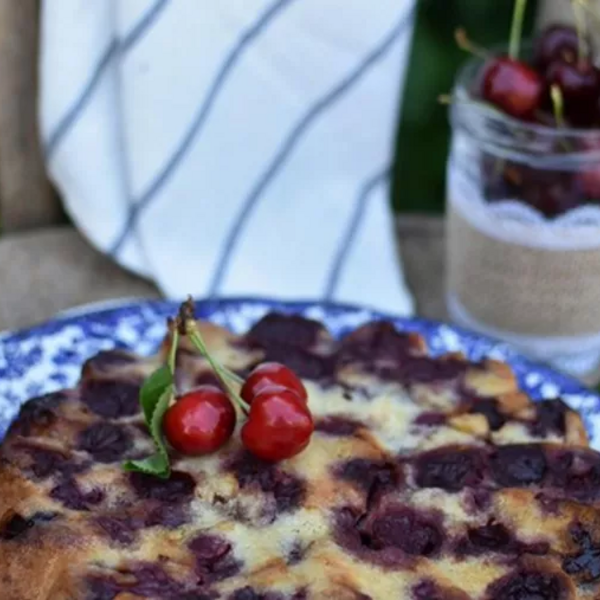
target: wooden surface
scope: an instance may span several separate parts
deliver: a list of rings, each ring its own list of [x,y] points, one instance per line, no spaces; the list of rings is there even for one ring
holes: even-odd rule
[[[73,228],[63,227],[8,235],[0,237],[0,281],[1,285],[0,314],[0,330],[22,328],[48,319],[60,311],[83,304],[116,298],[133,296],[156,297],[160,294],[153,285],[124,271],[106,257],[95,250]]]
[[[0,226],[3,231],[15,231],[35,228],[58,222],[62,213],[59,202],[51,187],[45,174],[37,125],[37,101],[38,95],[37,82],[38,28],[38,0],[0,0]]]
[[[414,294],[417,307],[417,315],[437,320],[447,320],[448,316],[445,304],[445,238],[444,223],[442,217],[426,216],[403,216],[398,218],[397,223],[398,240],[405,276],[409,290]]]

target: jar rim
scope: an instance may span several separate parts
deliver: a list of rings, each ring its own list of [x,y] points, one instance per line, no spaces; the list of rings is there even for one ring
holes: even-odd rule
[[[484,61],[481,57],[475,56],[466,61],[460,68],[456,78],[451,109],[453,113],[457,107],[467,108],[478,113],[485,121],[494,122],[510,129],[545,137],[547,140],[554,139],[569,139],[581,142],[600,142],[600,128],[588,129],[569,127],[552,127],[548,125],[523,121],[506,114],[484,103],[477,101],[472,92],[472,85],[476,80]]]
[[[478,100],[472,92],[484,61],[476,56],[467,61],[459,71],[455,83],[450,111],[450,119],[453,130],[466,132],[469,138],[487,153],[506,159],[528,164],[533,167],[550,170],[573,171],[597,166],[600,162],[600,129],[589,129],[561,128],[523,121],[512,117]]]

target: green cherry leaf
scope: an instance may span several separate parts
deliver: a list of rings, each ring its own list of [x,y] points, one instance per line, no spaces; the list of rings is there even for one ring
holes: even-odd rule
[[[162,420],[176,392],[174,381],[174,374],[179,335],[177,329],[172,327],[175,323],[169,320],[169,327],[172,334],[171,347],[167,364],[160,367],[156,370],[144,381],[139,394],[139,400],[146,424],[153,440],[156,450],[151,456],[137,460],[130,460],[123,464],[123,470],[140,472],[165,479],[170,478],[171,470],[168,453],[162,430]]]
[[[170,468],[169,461],[162,454],[157,452],[149,457],[137,460],[133,460],[126,462],[123,466],[124,470],[130,472],[139,472],[158,477],[162,479],[168,479],[170,476]]]
[[[171,385],[161,397],[155,408],[150,425],[150,433],[156,445],[158,453],[165,457],[168,464],[168,455],[163,433],[162,426],[163,417],[169,406],[174,394],[174,389]]]
[[[169,385],[163,392],[158,399],[153,405],[153,410],[151,418],[147,424],[156,447],[156,453],[144,459],[129,461],[124,464],[125,471],[137,471],[162,478],[167,479],[171,472],[169,458],[162,431],[162,421],[165,413],[168,408],[174,393],[173,385]]]
[[[150,375],[145,381],[140,391],[139,399],[147,426],[150,427],[155,410],[161,398],[167,389],[171,388],[173,384],[173,376],[169,368],[166,365],[159,368]]]

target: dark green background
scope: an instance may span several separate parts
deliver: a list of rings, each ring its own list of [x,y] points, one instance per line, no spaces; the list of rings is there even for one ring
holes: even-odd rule
[[[446,159],[450,133],[447,118],[448,108],[439,104],[438,95],[451,92],[456,71],[469,56],[455,46],[454,32],[457,27],[465,27],[472,39],[486,46],[494,46],[508,42],[514,0],[419,0],[418,16],[398,132],[397,161],[394,177],[393,194],[394,207],[400,212],[441,212],[444,208]],[[530,34],[536,9],[536,1],[530,1],[527,8],[526,37]]]

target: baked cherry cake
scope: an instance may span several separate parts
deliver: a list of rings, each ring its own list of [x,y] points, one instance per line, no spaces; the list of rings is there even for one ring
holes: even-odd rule
[[[238,434],[213,454],[193,458],[170,450],[172,471],[169,479],[123,470],[123,461],[149,455],[154,447],[140,411],[138,396],[141,383],[164,359],[164,351],[150,360],[119,351],[102,352],[84,365],[79,386],[25,403],[3,443],[0,472],[0,597],[4,600],[302,600],[317,599],[348,600],[563,600],[600,598],[600,455],[588,448],[582,420],[559,399],[535,404],[520,391],[509,366],[489,360],[474,364],[455,354],[432,359],[421,337],[397,332],[388,322],[371,322],[336,342],[321,324],[296,316],[269,314],[242,337],[205,322],[197,324],[212,355],[242,377],[263,360],[282,362],[303,378],[315,430],[307,447],[293,458],[274,463],[258,459],[244,448]],[[205,358],[193,353],[186,338],[177,352],[177,386],[181,391],[217,381]]]

